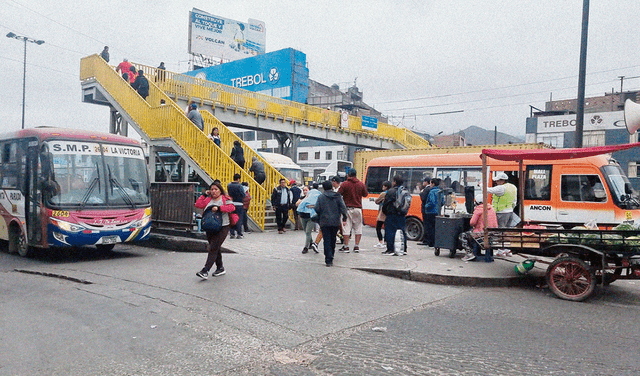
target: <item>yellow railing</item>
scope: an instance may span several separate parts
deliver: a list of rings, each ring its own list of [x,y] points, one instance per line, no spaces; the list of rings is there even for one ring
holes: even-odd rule
[[[155,70],[140,66],[149,80],[150,88],[149,97],[145,100],[97,54],[81,59],[80,80],[96,79],[109,94],[136,123],[143,132],[151,139],[171,138],[188,154],[191,159],[211,177],[219,179],[226,186],[235,173],[240,173],[243,181],[249,182],[252,200],[247,214],[264,230],[266,201],[270,192],[270,188],[274,187],[279,179],[284,177],[247,146],[243,145],[247,161],[245,168],[250,165],[251,157],[255,155],[264,162],[267,179],[263,186],[258,184],[248,172],[242,169],[227,155],[234,140],[239,139],[210,113],[202,111],[206,132],[217,126],[221,132],[222,148],[217,147],[208,137],[187,118],[183,110],[155,84],[163,85],[162,76],[157,76]]]
[[[225,108],[231,107],[234,111],[242,111],[260,116],[268,117],[319,127],[336,129],[335,131],[342,132],[366,134],[367,136],[394,140],[407,148],[426,147],[431,146],[427,141],[409,130],[384,123],[378,123],[377,131],[363,129],[360,117],[349,116],[348,128],[341,128],[340,113],[333,111],[265,95],[181,74],[165,71],[160,71],[156,68],[136,65],[136,67],[141,67],[148,76],[154,78],[159,77],[157,83],[159,88],[172,96],[185,98],[189,102],[193,100],[200,103],[211,102],[219,104]]]

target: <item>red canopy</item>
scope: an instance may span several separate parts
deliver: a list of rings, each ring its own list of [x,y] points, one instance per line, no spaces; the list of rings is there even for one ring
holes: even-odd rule
[[[507,150],[483,149],[482,154],[494,159],[506,161],[535,160],[548,160],[569,159],[580,158],[610,153],[631,148],[640,147],[640,142],[637,143],[617,145],[583,148],[549,149],[519,150]]]

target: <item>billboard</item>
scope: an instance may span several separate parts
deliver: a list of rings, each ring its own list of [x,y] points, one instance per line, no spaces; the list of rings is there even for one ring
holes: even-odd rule
[[[591,131],[615,129],[625,129],[624,115],[624,111],[611,111],[613,112],[584,113],[583,128],[584,131]],[[537,133],[551,133],[572,131],[576,131],[576,114],[569,115],[547,116],[537,117]]]
[[[265,53],[266,30],[264,22],[251,19],[246,23],[221,17],[193,8],[189,15],[189,41],[188,52],[192,54],[198,54],[211,57],[217,57],[226,60],[232,61]]]
[[[253,57],[195,70],[185,73],[190,76],[271,96],[299,102],[306,103],[308,94],[308,79],[309,73],[306,63],[306,55],[294,49],[289,48]]]

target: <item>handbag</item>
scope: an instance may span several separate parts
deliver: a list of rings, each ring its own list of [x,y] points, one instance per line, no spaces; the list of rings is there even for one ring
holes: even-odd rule
[[[202,217],[201,224],[201,229],[207,232],[219,232],[222,228],[222,215],[220,211],[213,212],[211,209],[207,209],[204,213]]]
[[[229,214],[230,224],[231,226],[235,226],[237,223],[239,219],[239,215],[236,213],[234,212]]]

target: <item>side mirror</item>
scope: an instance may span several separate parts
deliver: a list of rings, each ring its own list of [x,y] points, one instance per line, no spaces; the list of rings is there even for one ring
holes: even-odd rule
[[[630,183],[628,182],[626,182],[624,188],[625,186],[625,193],[631,195],[629,194],[633,194],[633,189]]]
[[[48,152],[41,152],[40,157],[42,172],[43,177],[45,180],[49,180],[52,178],[53,174],[53,157],[52,153]]]

